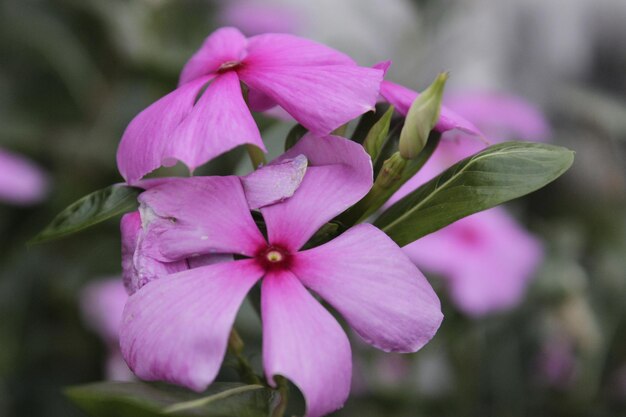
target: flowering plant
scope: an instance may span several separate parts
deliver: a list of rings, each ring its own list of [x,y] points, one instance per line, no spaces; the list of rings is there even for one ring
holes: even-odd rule
[[[441,104],[447,74],[441,74],[420,94],[383,79],[389,62],[366,69],[332,48],[290,35],[267,34],[246,38],[234,28],[223,28],[210,35],[181,71],[179,87],[141,112],[125,130],[117,154],[118,169],[126,182],[92,193],[68,207],[34,241],[52,240],[121,214],[123,282],[128,295],[119,330],[120,352],[131,370],[142,380],[163,381],[203,393],[198,396],[183,389],[136,383],[75,387],[69,394],[90,411],[104,403],[144,412],[189,415],[284,415],[291,381],[304,396],[307,416],[323,416],[341,407],[349,396],[352,373],[350,342],[338,320],[320,302],[326,302],[364,341],[384,351],[415,353],[433,337],[443,320],[438,296],[403,248],[463,218],[531,192],[558,178],[573,162],[573,152],[557,146],[527,142],[503,142],[467,155],[417,188],[391,200],[401,187],[411,181],[447,138],[443,132],[462,131],[466,134],[461,140],[484,144],[484,134],[472,123]],[[181,161],[191,170],[242,144],[248,148],[255,170],[247,175],[143,178],[155,169]],[[298,123],[285,139],[285,152],[268,163],[262,152],[266,149],[251,111],[265,111],[278,106]],[[250,364],[234,325],[237,312],[247,295],[263,319],[262,372]],[[215,382],[227,353],[235,359],[240,382],[223,384]]]

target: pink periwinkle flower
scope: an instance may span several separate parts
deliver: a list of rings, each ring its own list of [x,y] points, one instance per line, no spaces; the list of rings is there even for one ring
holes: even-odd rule
[[[124,305],[129,297],[119,276],[89,283],[82,291],[80,297],[80,306],[84,321],[89,328],[101,337],[107,346],[109,352],[106,364],[106,379],[124,381],[133,379],[133,375],[122,357],[119,346],[119,331]]]
[[[183,68],[178,88],[141,112],[129,125],[124,133],[118,150],[117,159],[119,170],[128,183],[132,184],[148,173],[163,165],[169,165],[180,159],[192,170],[213,158],[239,145],[251,144],[265,150],[259,131],[249,109],[263,111],[278,105],[310,131],[323,137],[338,127],[374,107],[383,75],[381,70],[357,66],[348,56],[318,43],[287,34],[265,34],[247,38],[235,28],[222,28],[211,34]],[[248,105],[244,99],[241,82],[248,87]]]
[[[349,394],[352,371],[351,351],[347,335],[335,319],[306,288],[312,291],[336,309],[365,341],[385,351],[416,352],[433,337],[442,320],[439,300],[422,274],[395,243],[381,231],[369,224],[355,226],[329,242],[307,250],[301,249],[319,228],[362,198],[372,186],[372,162],[359,144],[337,137],[316,138],[310,135],[300,140],[293,148],[266,167],[256,171],[263,178],[267,169],[306,157],[308,166],[293,195],[267,205],[261,205],[275,197],[251,205],[247,196],[264,194],[253,190],[254,182],[244,183],[236,176],[178,178],[154,186],[141,194],[139,214],[126,215],[123,227],[127,263],[132,293],[125,308],[120,336],[122,352],[131,369],[142,379],[168,381],[201,391],[216,378],[227,347],[227,340],[240,305],[250,289],[261,280],[261,304],[263,328],[263,365],[268,381],[274,385],[274,375],[284,375],[296,384],[305,396],[308,416],[322,416],[342,406]],[[268,229],[266,239],[255,223],[249,210],[257,205]],[[202,265],[206,258],[219,254],[235,257],[219,263]],[[156,273],[139,276],[136,268],[142,261],[152,265],[148,270]],[[191,264],[199,258],[201,266]]]
[[[403,248],[409,256],[418,266],[446,277],[452,300],[466,314],[478,316],[511,308],[519,304],[523,297],[528,284],[543,257],[541,243],[521,226],[503,208],[493,208],[462,219]],[[482,140],[462,129],[445,133],[437,149],[425,166],[390,199],[390,204],[417,188],[455,163],[485,148],[488,144],[510,139],[546,140],[549,134],[548,124],[542,114],[532,105],[517,97],[492,93],[452,96],[445,101],[451,109],[475,124],[485,136]],[[408,105],[408,97],[402,103]]]
[[[0,200],[11,204],[20,205],[26,205],[38,203],[47,195],[49,184],[47,176],[42,169],[37,166],[32,162],[23,157],[13,153],[0,149]]]

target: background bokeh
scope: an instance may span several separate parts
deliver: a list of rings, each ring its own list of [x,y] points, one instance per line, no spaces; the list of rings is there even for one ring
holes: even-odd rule
[[[108,347],[82,322],[79,304],[81,289],[91,281],[120,274],[118,223],[113,220],[66,239],[43,245],[25,245],[63,207],[89,192],[122,180],[115,166],[115,151],[125,125],[142,109],[175,87],[179,70],[207,34],[224,23],[238,24],[250,32],[275,29],[297,33],[329,44],[354,56],[364,66],[392,58],[391,79],[422,90],[440,70],[450,70],[449,91],[500,91],[519,95],[539,105],[552,125],[552,141],[576,150],[576,163],[565,176],[547,188],[509,206],[522,223],[543,241],[546,256],[522,303],[515,309],[474,319],[463,314],[441,293],[446,319],[436,338],[418,354],[407,356],[384,354],[354,342],[355,370],[353,394],[339,416],[626,416],[626,51],[626,2],[619,0],[350,0],[213,2],[206,0],[3,0],[0,7],[0,148],[31,158],[48,174],[49,191],[43,201],[26,206],[0,202],[0,416],[83,416],[63,395],[63,387],[103,379]],[[260,327],[246,307],[238,323],[255,361],[259,362]],[[230,166],[248,167],[237,150],[207,165],[203,173],[222,173]],[[260,119],[271,142],[278,144],[289,126]],[[234,6],[255,9],[256,22],[250,22]],[[433,286],[441,289],[441,281],[432,276]],[[0,161],[0,175],[9,168]]]

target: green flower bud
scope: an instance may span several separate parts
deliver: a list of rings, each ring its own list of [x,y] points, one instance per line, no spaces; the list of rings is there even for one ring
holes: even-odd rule
[[[400,134],[399,147],[400,154],[406,159],[414,159],[422,150],[426,144],[430,132],[436,124],[439,118],[444,87],[448,77],[448,73],[444,72],[439,74],[432,84],[417,97],[412,104],[407,114],[404,126]]]

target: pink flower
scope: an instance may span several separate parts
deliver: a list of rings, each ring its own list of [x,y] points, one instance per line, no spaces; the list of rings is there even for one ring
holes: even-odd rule
[[[341,407],[349,394],[351,375],[351,351],[347,336],[334,318],[304,287],[313,291],[336,309],[365,341],[385,351],[415,352],[433,337],[442,320],[439,300],[421,273],[393,241],[372,225],[365,224],[353,227],[328,243],[303,251],[303,246],[319,228],[363,197],[372,185],[372,162],[359,144],[337,137],[318,138],[307,136],[267,168],[306,155],[309,166],[293,197],[259,208],[268,230],[266,239],[254,222],[241,180],[235,176],[179,178],[156,186],[140,195],[140,217],[134,230],[136,245],[133,258],[169,265],[212,254],[233,254],[237,260],[183,269],[173,273],[164,271],[138,285],[125,307],[121,336],[122,352],[130,367],[141,379],[170,381],[200,391],[215,379],[226,350],[227,340],[240,304],[251,287],[261,280],[261,303],[263,327],[263,363],[267,379],[274,385],[274,375],[284,375],[297,385],[306,397],[308,416],[320,416]]]
[[[13,204],[20,205],[26,205],[38,203],[47,195],[48,189],[48,180],[46,174],[32,162],[18,155],[0,149],[0,200]]]
[[[219,15],[219,20],[230,26],[234,26],[238,28],[248,35],[256,35],[264,33],[288,33],[297,34],[302,25],[301,14],[296,10],[283,5],[268,4],[264,2],[251,2],[247,0],[230,0],[224,2]]]
[[[80,305],[84,320],[88,327],[98,334],[107,345],[109,352],[106,369],[107,379],[124,381],[133,379],[133,375],[122,358],[119,346],[119,332],[123,309],[128,297],[127,293],[119,277],[115,277],[90,283],[82,290],[80,298]]]
[[[222,28],[211,34],[182,70],[178,89],[162,98],[140,113],[129,125],[123,135],[117,156],[119,170],[128,183],[133,183],[160,166],[182,161],[192,170],[211,159],[239,145],[251,144],[265,150],[258,128],[244,99],[241,88],[242,81],[249,89],[248,104],[252,110],[263,111],[278,105],[314,134],[323,136],[340,126],[372,108],[375,103],[383,71],[358,66],[347,56],[323,45],[291,35],[281,34],[266,34],[246,38],[235,28]]]
[[[403,248],[408,255],[418,266],[441,275],[446,279],[453,302],[466,314],[477,316],[514,307],[521,301],[532,275],[542,260],[542,248],[540,242],[525,230],[503,208],[494,208],[462,219]],[[485,93],[474,96],[454,96],[445,101],[452,109],[469,118],[484,132],[488,141],[497,142],[511,138],[545,140],[549,131],[544,117],[531,105],[516,97]],[[432,157],[418,174],[401,187],[389,202],[391,204],[459,161],[485,148],[488,143],[473,136],[454,131],[446,133]]]

